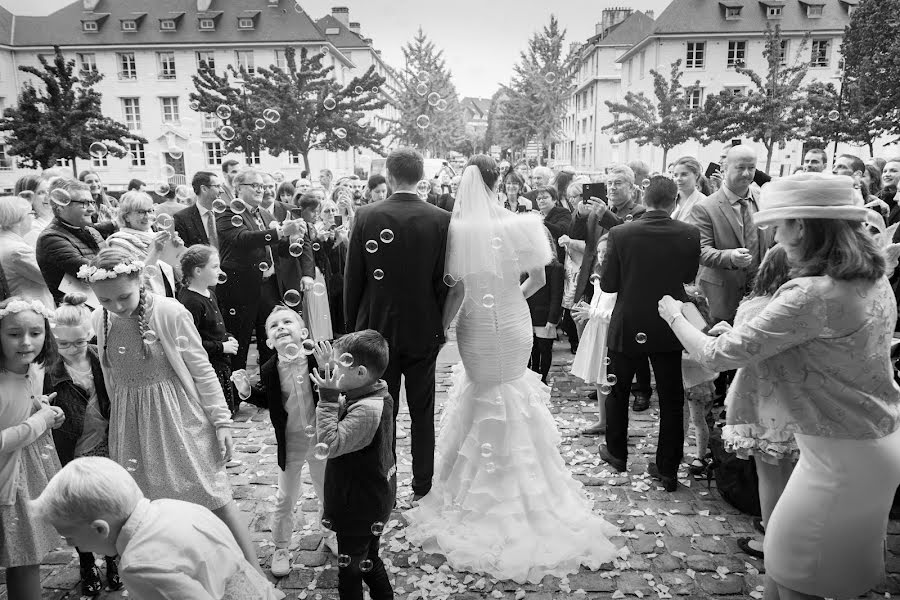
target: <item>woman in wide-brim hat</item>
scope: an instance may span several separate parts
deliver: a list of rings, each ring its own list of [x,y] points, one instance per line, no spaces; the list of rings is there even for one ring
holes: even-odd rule
[[[752,364],[760,375],[754,382],[760,394],[768,394],[790,418],[801,457],[769,521],[764,544],[767,598],[850,598],[865,593],[884,578],[883,544],[890,506],[900,480],[900,390],[894,382],[890,345],[897,314],[897,304],[886,275],[886,255],[864,225],[868,217],[849,177],[804,173],[774,181],[763,188],[755,224],[776,227],[775,239],[786,251],[792,279],[780,287],[769,304],[758,316],[734,328],[722,323],[710,331],[719,337],[706,336],[681,317],[681,303],[667,296],[660,300],[659,311],[688,350],[710,369],[721,371]]]

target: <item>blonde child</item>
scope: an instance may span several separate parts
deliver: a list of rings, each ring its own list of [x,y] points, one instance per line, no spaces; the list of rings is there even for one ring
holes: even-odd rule
[[[53,396],[42,396],[43,364],[53,355],[53,341],[48,320],[52,313],[39,301],[14,296],[0,303],[0,566],[6,569],[7,596],[19,600],[41,600],[40,562],[46,554],[59,544],[59,537],[51,527],[32,518],[28,510],[28,502],[39,495],[60,467],[49,429],[60,427],[65,418],[62,410],[49,404]]]
[[[93,328],[97,333],[101,364],[111,404],[109,438],[110,458],[127,468],[148,499],[170,498],[194,502],[211,510],[226,523],[251,564],[257,564],[256,553],[247,528],[232,497],[224,466],[232,454],[231,419],[218,378],[210,363],[190,313],[177,300],[148,293],[141,284],[142,264],[121,248],[104,248],[90,263],[79,270],[78,277],[88,283],[102,307],[93,313]]]
[[[120,555],[121,577],[134,600],[168,600],[178,598],[197,600],[273,600],[281,596],[245,557],[227,526],[207,509],[199,505],[172,499],[149,500],[126,470],[111,460],[99,456],[74,459],[54,477],[43,492],[31,505],[34,514],[52,525],[72,543],[90,551]]]
[[[219,253],[213,247],[199,244],[189,247],[180,258],[182,274],[182,286],[178,293],[178,299],[190,312],[212,366],[220,382],[226,401],[233,417],[239,409],[231,382],[231,357],[237,353],[238,343],[226,330],[213,288],[217,285],[221,274]]]
[[[91,310],[83,303],[88,299],[84,294],[74,293],[65,296],[55,312],[53,332],[59,354],[48,368],[44,378],[44,393],[55,393],[54,405],[63,410],[65,421],[62,426],[52,431],[57,454],[63,467],[76,458],[86,456],[108,456],[108,428],[110,407],[96,346],[88,343],[94,336],[91,324]],[[102,589],[101,574],[91,553],[77,548],[82,580],[82,596],[98,596]],[[114,591],[122,588],[114,555],[107,555],[106,560],[107,591]]]
[[[241,397],[254,404],[269,411],[277,443],[277,459],[280,470],[279,483],[271,526],[273,541],[276,547],[270,565],[273,576],[282,577],[291,572],[291,557],[289,549],[293,528],[293,510],[302,489],[301,473],[304,464],[308,465],[314,490],[320,501],[324,501],[325,460],[315,456],[314,449],[316,442],[316,404],[310,380],[309,355],[312,351],[312,341],[299,314],[287,306],[277,305],[266,319],[265,326],[267,337],[266,344],[277,352],[260,368],[260,380],[256,386],[251,386],[244,370],[234,372],[233,379]],[[325,545],[336,555],[337,542],[333,532],[325,537]]]
[[[684,432],[688,432],[688,421],[693,424],[697,447],[697,455],[689,464],[689,472],[695,475],[705,474],[711,461],[707,455],[710,435],[707,416],[712,409],[715,395],[714,381],[718,374],[703,367],[687,352],[682,353],[682,373],[685,399],[684,424]],[[695,306],[705,322],[704,332],[709,331],[710,321],[708,301],[698,286],[685,286],[685,291],[690,302]]]

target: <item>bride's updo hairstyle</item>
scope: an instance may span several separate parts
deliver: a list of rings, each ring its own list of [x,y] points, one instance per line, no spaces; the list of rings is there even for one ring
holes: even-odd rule
[[[472,156],[466,166],[476,166],[479,170],[485,185],[491,190],[493,190],[500,175],[500,171],[494,159],[487,155],[481,154],[477,154]]]

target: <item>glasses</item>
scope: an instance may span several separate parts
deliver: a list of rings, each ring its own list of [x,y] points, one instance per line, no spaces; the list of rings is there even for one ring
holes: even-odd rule
[[[137,214],[142,216],[146,216],[151,214],[154,213],[154,209],[150,208],[152,209],[139,209],[131,211],[132,213]]]
[[[210,185],[203,186],[205,187],[212,188],[221,189],[222,185],[220,184],[210,184]]]
[[[269,190],[273,190],[277,187],[273,184],[271,185],[263,185],[264,189]]]
[[[262,191],[264,188],[263,184],[258,184],[242,183],[239,185],[243,186],[247,186],[253,188],[254,191]]]
[[[60,349],[65,349],[76,348],[80,349],[86,347],[88,340],[83,339],[69,342],[63,341],[58,341],[56,346]]]
[[[72,205],[81,205],[82,208],[88,208],[88,207],[93,205],[93,200],[71,200],[70,203]]]

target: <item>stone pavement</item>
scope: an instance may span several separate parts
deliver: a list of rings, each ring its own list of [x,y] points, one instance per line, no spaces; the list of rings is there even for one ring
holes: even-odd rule
[[[551,373],[553,412],[564,438],[561,450],[574,475],[594,497],[596,510],[623,531],[613,542],[628,549],[627,557],[593,572],[585,569],[562,580],[549,576],[538,585],[523,585],[450,570],[441,557],[426,554],[405,541],[402,511],[409,507],[411,467],[408,436],[398,442],[400,456],[398,468],[398,509],[386,525],[381,554],[389,568],[397,598],[450,598],[466,600],[497,598],[548,600],[560,598],[595,599],[635,597],[639,598],[736,599],[762,598],[763,562],[739,552],[735,539],[752,534],[751,518],[738,513],[718,497],[715,486],[681,476],[682,484],[676,493],[663,492],[644,472],[654,453],[658,416],[655,399],[650,411],[631,415],[630,460],[628,475],[610,472],[596,456],[597,439],[580,437],[577,429],[593,421],[597,406],[584,398],[589,390],[568,373],[571,355],[558,343]],[[268,518],[277,484],[274,438],[266,412],[245,405],[235,426],[236,455],[244,464],[229,471],[234,495],[249,522],[264,567],[274,550],[270,540]],[[318,505],[307,479],[306,494],[298,504],[293,544],[294,572],[277,582],[289,599],[326,600],[337,599],[337,562],[322,545],[322,533],[313,524]],[[63,547],[47,556],[42,567],[45,599],[79,598],[79,565],[73,549]],[[887,582],[866,597],[883,598],[900,592],[900,522],[889,523]],[[437,389],[439,406],[446,396],[450,368],[458,358],[453,344],[447,344],[439,360]],[[404,404],[399,421],[408,432],[409,418]],[[124,592],[104,593],[101,598],[127,598]],[[8,598],[2,585],[0,600]]]

